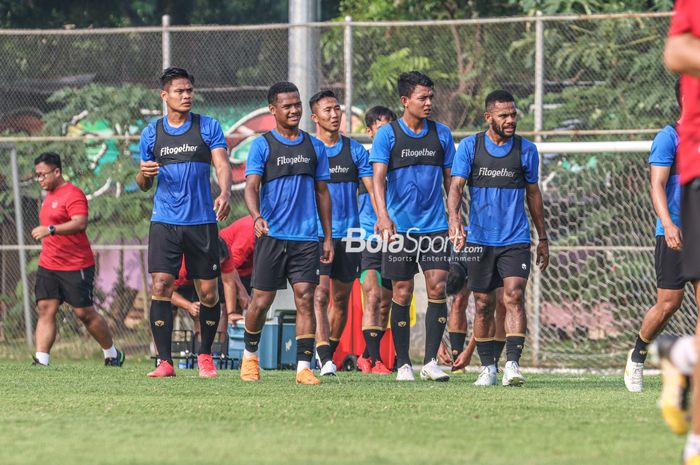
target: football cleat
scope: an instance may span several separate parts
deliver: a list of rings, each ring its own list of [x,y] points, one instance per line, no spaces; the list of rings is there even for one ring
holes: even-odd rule
[[[420,378],[423,380],[430,380],[440,382],[445,382],[449,380],[449,375],[444,372],[439,368],[435,359],[432,359],[429,363],[424,365],[420,372]]]
[[[672,345],[678,338],[674,336],[659,336],[653,346],[653,350],[658,353],[660,360],[660,365],[662,373],[662,387],[661,396],[658,403],[661,410],[662,416],[669,429],[678,435],[682,435],[687,433],[689,429],[689,423],[688,398],[690,390],[690,378],[682,373],[670,360],[670,353]]]
[[[524,384],[525,380],[520,372],[520,368],[518,363],[514,361],[510,361],[505,364],[502,381],[502,386],[520,386]]]
[[[240,379],[247,382],[258,381],[260,380],[260,374],[259,361],[258,357],[245,357],[245,355],[242,359],[240,371]]]
[[[197,361],[199,372],[199,377],[212,378],[217,378],[217,371],[214,365],[212,357],[210,354],[199,354],[197,357]]]
[[[372,374],[387,375],[392,373],[392,371],[387,368],[381,360],[378,360],[374,365],[371,372]]]
[[[399,381],[415,381],[414,374],[412,368],[410,364],[403,364],[398,370],[396,380]]]
[[[365,374],[373,372],[372,371],[372,364],[370,359],[360,356],[357,360],[357,366],[358,370]]]
[[[309,368],[305,368],[296,374],[296,384],[309,385],[317,385],[321,384],[321,381],[315,377],[313,373]]]
[[[336,376],[337,369],[336,366],[332,360],[328,360],[322,367],[320,371],[320,375],[323,376]]]
[[[147,374],[148,377],[175,377],[176,375],[175,371],[172,365],[167,361],[161,360],[157,368],[153,371]]]
[[[490,370],[488,366],[482,366],[481,371],[477,379],[473,384],[476,386],[493,386],[497,384],[496,372]]]
[[[49,365],[41,363],[35,356],[32,356],[32,366],[37,366],[46,367]]]
[[[626,387],[629,392],[638,393],[643,391],[643,363],[639,363],[632,361],[631,357],[634,350],[629,350],[624,375],[624,382]]]
[[[105,358],[104,361],[104,366],[120,367],[124,364],[125,358],[125,354],[117,349],[117,356],[115,357]]]

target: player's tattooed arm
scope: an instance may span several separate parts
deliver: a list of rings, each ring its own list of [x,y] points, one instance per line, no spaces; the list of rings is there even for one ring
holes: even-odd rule
[[[547,267],[549,262],[549,247],[548,238],[545,225],[543,202],[541,192],[537,183],[526,183],[526,202],[538,234],[537,256],[536,263],[543,272]]]
[[[251,174],[246,177],[246,184],[244,190],[244,199],[248,210],[251,216],[254,220],[254,228],[256,237],[260,237],[267,234],[269,230],[269,226],[266,219],[261,216],[260,211],[260,197],[261,175]]]
[[[461,250],[464,246],[466,240],[461,214],[462,197],[466,179],[460,176],[452,176],[448,192],[447,206],[449,225],[449,236],[453,243],[454,247],[457,251]]]

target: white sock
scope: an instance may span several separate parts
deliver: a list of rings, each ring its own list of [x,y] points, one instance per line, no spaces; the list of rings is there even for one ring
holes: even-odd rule
[[[698,359],[698,355],[694,336],[684,336],[676,341],[671,348],[670,355],[671,362],[685,375],[692,375],[694,367]]]
[[[114,345],[111,346],[111,347],[107,349],[103,349],[104,357],[105,358],[116,358],[118,355],[117,351]]]
[[[683,452],[684,462],[687,462],[691,458],[696,455],[700,455],[700,435],[689,433],[687,439],[685,447]]]
[[[36,352],[35,356],[38,361],[43,365],[48,365],[49,363],[49,353],[40,352]]]
[[[257,351],[253,352],[249,352],[248,350],[244,349],[243,356],[246,358],[257,357]]]
[[[310,369],[310,362],[308,361],[298,361],[297,368],[297,373],[298,373],[305,369]]]

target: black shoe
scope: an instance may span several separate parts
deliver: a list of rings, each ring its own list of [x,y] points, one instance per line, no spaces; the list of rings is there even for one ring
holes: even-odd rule
[[[32,356],[32,366],[40,366],[44,367],[49,366],[43,364],[34,356]]]
[[[121,367],[123,364],[125,360],[125,354],[117,349],[117,356],[113,358],[105,358],[104,365],[106,366]]]

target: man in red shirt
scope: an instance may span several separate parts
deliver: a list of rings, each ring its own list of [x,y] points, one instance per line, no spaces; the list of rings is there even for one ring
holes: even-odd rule
[[[35,335],[36,343],[35,365],[48,365],[50,351],[56,336],[55,318],[59,307],[64,301],[73,307],[76,314],[103,349],[106,366],[123,366],[124,354],[116,349],[106,322],[94,309],[92,296],[95,266],[93,254],[85,231],[88,223],[88,206],[86,197],[79,188],[63,179],[60,155],[48,152],[40,154],[35,160],[35,178],[47,193],[39,214],[40,225],[32,230],[32,238],[42,242],[42,250],[40,255],[35,287],[35,296],[38,308],[38,318]]]
[[[682,189],[681,209],[682,249],[682,272],[684,277],[693,283],[697,300],[700,305],[700,0],[676,0],[664,54],[665,65],[672,71],[681,74],[681,100],[683,109],[678,130],[680,141],[678,149],[678,167]],[[664,387],[660,404],[665,419],[676,433],[685,432],[688,428],[684,418],[687,411],[687,404],[684,399],[689,389],[687,376],[692,374],[678,363],[678,358],[686,351],[686,359],[696,355],[700,345],[697,336],[694,344],[674,344],[667,352],[667,358],[662,360],[662,368],[664,372]],[[688,436],[683,455],[685,464],[700,465],[700,364],[695,363],[692,369],[693,383],[693,403],[692,428]],[[659,350],[663,353],[663,343],[659,342]]]

